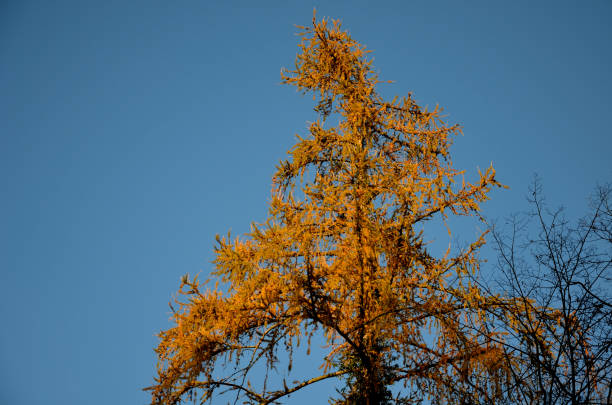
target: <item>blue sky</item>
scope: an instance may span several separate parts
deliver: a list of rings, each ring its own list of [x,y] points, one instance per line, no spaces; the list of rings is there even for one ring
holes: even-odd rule
[[[0,404],[69,404],[146,403],[149,396],[140,389],[151,384],[155,369],[156,332],[168,326],[168,304],[184,273],[208,275],[215,233],[246,233],[251,222],[265,220],[273,170],[313,116],[311,99],[280,83],[279,68],[292,65],[297,49],[296,24],[309,24],[315,6],[319,15],[341,18],[353,37],[374,51],[374,63],[382,78],[396,81],[380,90],[385,96],[404,95],[411,90],[420,104],[444,106],[449,122],[463,124],[464,136],[457,138],[452,152],[456,166],[472,174],[493,162],[500,180],[511,189],[495,191],[484,212],[495,219],[525,208],[524,195],[534,172],[540,174],[550,205],[564,204],[572,216],[583,212],[587,196],[597,184],[612,180],[610,115],[612,87],[612,4],[608,1],[475,2],[371,1],[260,2],[166,1],[4,1],[0,3],[0,278],[2,327],[0,331]],[[313,402],[330,394],[316,387],[306,396],[296,397],[294,403]]]

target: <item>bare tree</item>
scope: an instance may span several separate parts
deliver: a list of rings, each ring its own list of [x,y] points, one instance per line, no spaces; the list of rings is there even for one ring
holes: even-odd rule
[[[513,216],[503,228],[492,226],[492,234],[498,254],[497,293],[512,305],[499,313],[495,324],[490,328],[501,329],[506,333],[504,343],[507,367],[511,372],[511,379],[506,387],[508,400],[513,403],[534,404],[612,404],[612,208],[610,202],[612,191],[610,185],[599,187],[591,198],[588,214],[573,223],[567,220],[563,209],[549,210],[542,195],[542,188],[537,178],[530,189],[529,200],[531,211],[526,214]]]

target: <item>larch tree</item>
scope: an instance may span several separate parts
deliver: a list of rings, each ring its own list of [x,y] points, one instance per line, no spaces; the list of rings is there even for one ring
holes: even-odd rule
[[[215,272],[221,286],[210,287],[184,276],[173,315],[174,326],[160,333],[158,373],[155,386],[149,387],[154,404],[172,404],[191,399],[205,401],[231,390],[237,400],[260,404],[276,403],[292,393],[325,379],[340,378],[344,386],[336,403],[377,405],[393,401],[414,403],[426,397],[442,403],[490,403],[503,389],[501,338],[485,328],[487,308],[500,305],[499,299],[485,295],[468,279],[479,269],[477,251],[484,242],[484,234],[466,247],[434,256],[423,237],[423,224],[435,218],[445,222],[449,215],[476,216],[492,187],[500,186],[491,166],[473,183],[465,182],[462,172],[452,167],[449,151],[453,136],[461,131],[459,126],[444,124],[439,107],[430,111],[417,105],[411,95],[386,102],[375,89],[380,82],[364,47],[342,30],[339,21],[313,19],[312,26],[300,27],[301,42],[294,68],[282,72],[283,83],[296,86],[299,91],[312,94],[319,117],[276,169],[267,222],[257,225],[243,238],[217,237]],[[310,345],[310,338],[319,332],[327,344],[319,375],[288,382],[272,376],[280,356],[290,359],[299,345]],[[250,377],[264,369],[271,374],[257,384]],[[393,397],[393,385],[400,392]]]

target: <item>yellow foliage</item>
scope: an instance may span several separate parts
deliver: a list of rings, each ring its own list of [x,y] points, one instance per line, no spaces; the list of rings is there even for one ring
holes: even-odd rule
[[[365,384],[370,392],[354,391],[373,404],[389,384],[402,381],[417,387],[426,395],[444,396],[444,386],[468,373],[492,373],[502,353],[492,334],[480,328],[476,313],[483,318],[487,307],[499,304],[472,285],[465,287],[462,281],[479,269],[476,253],[485,240],[481,237],[458,255],[436,258],[428,252],[420,227],[435,216],[444,219],[450,214],[476,217],[491,188],[500,186],[491,166],[472,184],[465,181],[461,172],[452,167],[449,150],[454,135],[460,132],[460,126],[445,124],[439,107],[429,111],[418,106],[411,95],[385,102],[375,89],[379,81],[365,47],[354,41],[337,21],[314,20],[312,26],[301,27],[299,51],[294,68],[282,71],[282,81],[314,96],[320,119],[311,124],[308,135],[299,139],[275,173],[269,220],[253,227],[244,240],[218,237],[214,275],[220,278],[229,291],[225,295],[217,288],[204,291],[197,281],[182,280],[180,306],[173,315],[176,326],[160,334],[158,376],[152,389],[153,403],[176,403],[198,391],[207,399],[218,389],[236,390],[252,402],[268,403],[314,382],[343,375]],[[317,329],[327,338],[328,355],[321,360],[324,375],[274,387],[254,388],[245,378],[257,360],[273,366],[277,349],[286,350],[289,357],[296,346],[310,339]],[[336,126],[327,125],[328,116],[340,117]],[[225,364],[237,368],[218,377]]]

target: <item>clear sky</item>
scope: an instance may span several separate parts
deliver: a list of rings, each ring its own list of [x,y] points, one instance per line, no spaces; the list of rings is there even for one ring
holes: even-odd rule
[[[0,2],[0,317],[0,404],[144,404],[150,397],[140,389],[151,384],[155,369],[155,334],[168,326],[168,304],[184,273],[208,275],[215,233],[246,233],[252,221],[264,221],[274,167],[313,118],[312,100],[280,84],[279,68],[292,65],[297,49],[296,24],[309,24],[315,6],[319,15],[341,18],[353,37],[374,51],[375,65],[382,77],[396,82],[381,89],[387,97],[412,91],[420,104],[444,106],[449,122],[463,124],[464,132],[452,148],[455,165],[472,173],[493,163],[499,179],[511,189],[495,191],[484,212],[498,219],[526,207],[524,197],[534,172],[540,174],[550,204],[564,204],[572,215],[582,213],[586,198],[596,184],[612,180],[610,116],[612,104],[612,1],[446,1],[113,1],[47,1],[5,0]],[[316,403],[330,393],[315,387],[307,396],[296,397],[294,403]]]

